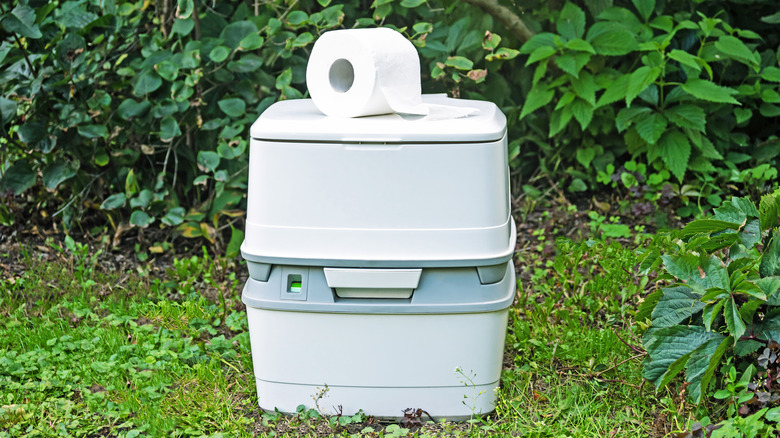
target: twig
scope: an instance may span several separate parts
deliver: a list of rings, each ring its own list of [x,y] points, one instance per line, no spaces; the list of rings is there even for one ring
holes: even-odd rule
[[[610,327],[615,335],[622,343],[628,347],[633,351],[638,354],[645,354],[647,353],[643,350],[637,347],[633,346],[629,344],[621,338],[619,334],[615,331],[614,327]]]
[[[595,373],[594,376],[598,378],[601,374],[605,373],[614,369],[627,362],[638,358],[643,356],[647,354],[645,351],[641,353],[633,356],[624,360],[613,366],[603,370]]]
[[[526,42],[534,36],[534,32],[530,30],[518,15],[506,7],[499,4],[497,0],[465,0],[467,3],[480,8],[497,19],[522,43]]]

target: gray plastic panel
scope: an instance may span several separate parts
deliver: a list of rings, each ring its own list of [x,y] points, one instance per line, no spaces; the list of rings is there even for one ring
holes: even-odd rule
[[[475,267],[459,268],[435,268],[423,269],[419,284],[410,299],[389,299],[339,298],[327,284],[322,267],[308,267],[307,285],[303,285],[307,291],[306,300],[291,300],[280,295],[279,290],[289,282],[285,274],[292,272],[300,274],[302,267],[273,266],[268,282],[264,282],[248,279],[243,291],[242,300],[247,306],[264,309],[301,312],[379,314],[426,314],[491,312],[508,308],[513,301],[515,288],[515,274],[512,262],[506,262],[504,275],[500,282],[485,285],[481,284],[479,276]]]
[[[339,259],[316,259],[261,256],[250,254],[242,250],[240,255],[249,262],[279,265],[312,266],[345,267],[386,268],[407,268],[411,267],[432,268],[490,266],[505,263],[511,260],[513,253],[498,257],[482,259],[440,260],[415,260],[410,256],[410,260],[361,260]]]

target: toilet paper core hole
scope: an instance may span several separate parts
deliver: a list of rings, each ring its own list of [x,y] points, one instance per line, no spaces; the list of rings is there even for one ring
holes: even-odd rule
[[[333,62],[329,71],[329,78],[331,86],[336,92],[346,92],[352,87],[354,80],[354,70],[352,64],[347,60],[342,58]]]

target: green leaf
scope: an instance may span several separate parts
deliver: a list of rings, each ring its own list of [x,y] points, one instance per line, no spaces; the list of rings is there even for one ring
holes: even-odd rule
[[[219,164],[220,160],[219,156],[216,152],[212,151],[200,151],[197,156],[198,167],[199,166],[205,171],[214,172]]]
[[[780,289],[780,277],[774,276],[770,276],[761,278],[755,281],[756,286],[767,296],[767,304],[774,307],[780,305]]]
[[[693,352],[692,351],[684,355],[679,358],[672,363],[656,384],[658,388],[665,386],[684,369],[688,362]]]
[[[231,50],[227,47],[223,46],[215,46],[209,53],[209,57],[212,61],[216,63],[220,63],[227,59],[230,54]]]
[[[591,55],[587,53],[576,53],[574,54],[566,53],[555,58],[555,63],[564,71],[577,78],[581,69],[585,66],[590,59]]]
[[[569,40],[577,38],[582,38],[584,34],[586,21],[584,11],[573,3],[567,1],[567,2],[562,9],[559,17],[556,23],[557,32],[562,36]]]
[[[300,10],[296,10],[291,12],[288,16],[287,21],[289,25],[296,27],[301,26],[307,23],[309,18],[307,13]]]
[[[765,249],[761,259],[759,270],[761,277],[767,277],[780,276],[780,236],[777,229],[773,232],[773,236],[770,244]]]
[[[180,207],[171,208],[161,220],[162,223],[168,226],[176,226],[182,223],[184,216],[186,212],[184,208]]]
[[[600,107],[620,100],[625,99],[630,81],[630,75],[623,75],[611,82],[599,99],[595,107]]]
[[[176,19],[172,27],[172,33],[181,35],[186,36],[190,34],[194,27],[194,22],[190,17],[185,19]]]
[[[543,86],[536,85],[531,89],[527,96],[520,115],[520,119],[522,119],[527,115],[539,108],[548,104],[554,98],[554,91]]]
[[[638,49],[638,44],[635,35],[619,24],[611,22],[596,22],[588,31],[588,35],[586,39],[593,47],[599,55],[612,56],[622,56]]]
[[[108,138],[108,131],[105,125],[91,124],[86,125],[78,125],[77,128],[78,133],[83,137],[90,138]]]
[[[33,39],[38,39],[43,36],[38,26],[35,22],[36,15],[34,10],[25,3],[19,2],[11,12],[5,15],[1,23],[4,28],[10,33],[15,33],[23,37]]]
[[[241,41],[250,34],[257,34],[258,32],[257,26],[251,21],[244,20],[242,21],[234,21],[227,25],[221,32],[220,37],[231,51],[237,49]],[[303,12],[301,11],[294,11],[289,14],[287,20],[297,12]]]
[[[400,6],[404,7],[405,8],[410,8],[410,9],[418,7],[426,2],[428,0],[402,0],[400,4]]]
[[[738,92],[731,88],[721,86],[707,80],[692,78],[682,85],[683,90],[695,97],[707,101],[721,103],[727,103],[741,105],[740,102],[731,97]]]
[[[473,62],[467,58],[460,56],[451,56],[445,61],[445,65],[461,70],[470,70],[473,66]]]
[[[520,54],[529,54],[541,47],[545,47],[545,46],[553,48],[553,50],[557,49],[557,43],[560,39],[558,36],[552,33],[540,33],[535,35],[520,47]]]
[[[689,67],[699,72],[701,71],[702,67],[701,63],[705,62],[698,57],[690,54],[684,51],[677,49],[675,49],[668,53],[668,57],[679,62],[681,64]]]
[[[632,0],[632,2],[636,8],[642,18],[647,22],[655,7],[655,0]]]
[[[663,294],[652,313],[652,327],[670,327],[681,323],[692,318],[694,314],[700,311],[705,307],[705,303],[700,300],[701,296],[693,292],[691,288],[687,286],[678,286],[663,289]]]
[[[582,130],[585,130],[588,126],[593,118],[594,106],[590,103],[586,101],[581,98],[577,98],[571,105],[571,110],[574,117],[580,124]]]
[[[750,249],[761,240],[760,238],[761,232],[760,225],[760,221],[757,219],[753,219],[748,221],[739,233],[740,243],[745,246],[746,249]]]
[[[150,102],[146,100],[139,102],[131,98],[126,98],[117,108],[117,113],[122,119],[127,120],[140,116],[144,114],[148,111],[151,106]]]
[[[719,36],[719,40],[715,42],[715,48],[725,55],[743,63],[753,67],[757,70],[759,65],[760,59],[757,54],[751,50],[739,39],[730,35]]]
[[[596,85],[593,77],[588,71],[583,71],[578,78],[572,78],[571,82],[572,90],[581,98],[587,102],[592,106],[595,106],[595,99]]]
[[[701,346],[712,340],[722,341],[723,336],[719,334],[705,331],[702,326],[685,326],[677,325],[656,330],[646,338],[645,345],[648,355],[644,363],[643,377],[658,384],[670,366],[681,357],[694,351]]]
[[[218,101],[218,105],[221,110],[230,117],[235,118],[243,117],[245,113],[246,106],[244,100],[237,98],[226,98]]]
[[[636,119],[646,116],[653,111],[651,108],[642,106],[633,106],[635,107],[625,108],[620,111],[615,119],[615,124],[618,132],[622,132],[630,127]]]
[[[626,104],[630,105],[633,100],[643,91],[652,84],[660,75],[662,71],[660,67],[653,67],[643,66],[634,71],[629,78],[629,83],[626,92]]]
[[[677,126],[683,129],[694,129],[703,133],[705,132],[706,118],[704,110],[699,106],[691,104],[681,104],[665,109],[664,114],[669,120]]]
[[[226,248],[225,257],[230,258],[234,258],[238,256],[240,252],[240,247],[243,242],[244,238],[244,232],[237,228],[231,226],[231,238]]]
[[[4,97],[0,97],[0,127],[11,121],[16,118],[17,104],[15,101],[8,99]]]
[[[126,197],[124,193],[116,193],[111,195],[102,202],[100,209],[105,210],[113,210],[125,206],[126,201]]]
[[[154,222],[154,218],[149,216],[147,213],[141,210],[133,211],[130,217],[130,224],[140,228],[144,228]]]
[[[778,225],[778,218],[780,215],[780,207],[774,196],[770,194],[762,195],[759,205],[761,231],[772,229]]]
[[[719,207],[715,208],[713,218],[719,220],[725,221],[744,226],[747,220],[747,213],[736,205],[731,201],[726,201]]]
[[[657,146],[659,155],[672,173],[681,183],[683,180],[691,153],[691,147],[687,137],[681,132],[677,130],[674,130],[665,132],[658,141]]]
[[[690,235],[703,233],[708,234],[719,232],[728,229],[738,229],[742,224],[738,224],[714,219],[703,219],[692,221],[683,228],[682,232],[684,236],[690,236]]]
[[[690,384],[689,389],[690,397],[694,403],[699,403],[702,398],[702,393],[707,391],[707,387],[711,378],[710,368],[714,369],[718,368],[722,365],[721,358],[722,356],[734,342],[733,338],[720,336],[710,340],[696,349],[691,356],[687,366],[686,375],[686,379]],[[709,377],[706,376],[710,373]]]
[[[576,156],[577,161],[585,168],[589,168],[590,164],[595,157],[596,153],[596,149],[592,147],[581,147],[577,149]]]
[[[130,200],[130,207],[134,209],[139,208],[146,209],[151,201],[153,196],[152,192],[148,189],[144,189],[139,192],[138,196],[134,197]]]
[[[177,65],[170,61],[163,61],[160,63],[155,65],[154,67],[157,72],[162,78],[171,82],[175,80],[178,75],[179,69]]]
[[[712,331],[712,325],[715,321],[723,307],[725,305],[726,299],[721,298],[713,304],[714,303],[708,303],[703,310],[702,315],[704,326],[707,331]],[[725,292],[722,294],[726,297],[729,297],[729,293]]]
[[[143,96],[157,90],[162,84],[162,80],[158,74],[151,68],[146,68],[139,73],[135,78],[134,93],[139,96]]]
[[[171,116],[165,116],[161,121],[161,131],[160,136],[163,141],[169,140],[181,135],[182,133],[178,124],[175,118]]]
[[[596,54],[596,52],[592,45],[588,42],[580,38],[576,38],[566,42],[563,47],[573,50],[592,54]]]
[[[546,59],[556,54],[557,52],[556,48],[548,46],[542,46],[533,51],[529,57],[525,65],[528,66],[538,61]]]
[[[732,298],[727,299],[724,308],[724,316],[729,332],[735,339],[739,339],[744,333],[746,329],[745,325],[739,313],[738,308],[734,301],[733,296]]]
[[[640,118],[636,123],[636,129],[640,136],[641,137],[650,144],[655,144],[660,138],[665,131],[667,126],[667,118],[662,114],[654,111],[649,114]]]
[[[764,68],[761,73],[761,78],[768,81],[773,82],[780,82],[780,68],[772,66]]]
[[[43,182],[46,188],[50,190],[53,190],[63,182],[75,176],[80,167],[80,162],[77,160],[68,161],[64,160],[57,160],[45,169],[42,176]]]
[[[719,288],[730,292],[730,285],[728,271],[721,264],[717,257],[713,256],[698,256],[691,254],[679,254],[675,255],[663,255],[664,266],[669,273],[692,288],[704,291],[714,288]]]
[[[314,39],[313,35],[309,32],[305,32],[298,35],[291,43],[291,48],[297,48],[304,47],[313,41]]]
[[[36,180],[36,174],[28,162],[23,160],[18,160],[2,174],[2,180],[0,180],[0,191],[12,191],[17,197],[19,195],[34,185]]]
[[[264,42],[264,38],[257,33],[253,33],[248,35],[242,39],[239,43],[239,48],[243,50],[254,50],[258,49],[262,46]]]
[[[263,62],[261,58],[253,54],[246,54],[238,59],[228,63],[228,70],[238,73],[246,73],[253,72],[259,69],[263,64]]]

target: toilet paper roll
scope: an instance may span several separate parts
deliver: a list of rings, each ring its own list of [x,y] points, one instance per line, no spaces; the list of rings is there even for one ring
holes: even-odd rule
[[[316,107],[328,116],[355,117],[383,114],[396,112],[419,115],[427,115],[431,109],[421,101],[420,62],[415,46],[398,32],[388,28],[372,28],[329,31],[320,36],[313,48],[307,65],[306,78],[309,93]]]

